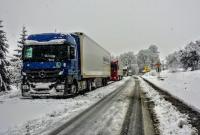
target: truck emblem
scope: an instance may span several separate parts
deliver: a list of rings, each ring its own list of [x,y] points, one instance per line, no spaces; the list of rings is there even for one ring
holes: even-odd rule
[[[56,68],[60,68],[61,67],[61,63],[60,62],[56,62]]]
[[[39,76],[42,78],[46,77],[45,76],[45,75],[44,71],[40,71],[42,72],[39,72]]]

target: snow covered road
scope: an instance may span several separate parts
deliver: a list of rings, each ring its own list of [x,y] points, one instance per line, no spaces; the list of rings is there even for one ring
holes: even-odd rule
[[[15,90],[11,93],[4,95],[0,96],[0,109],[1,107],[0,116],[0,135],[9,134],[15,135],[32,134],[39,134],[46,130],[46,127],[50,129],[56,125],[60,125],[64,123],[86,109],[87,108],[100,100],[107,95],[112,92],[117,88],[124,84],[124,83],[131,78],[129,76],[121,81],[113,83],[105,87],[99,88],[95,90],[84,95],[80,95],[74,98],[62,99],[21,99],[20,96],[19,91]]]
[[[123,135],[144,135],[143,121],[145,121],[142,116],[142,107],[140,97],[140,92],[139,81],[136,77],[135,80],[135,86],[133,92],[132,90],[132,94],[128,95],[130,96],[130,101],[128,110],[126,114],[126,117],[124,121],[121,133]],[[149,132],[148,135],[151,135]]]
[[[51,132],[50,135],[60,134],[59,135],[69,134],[72,135],[92,135],[107,134],[107,135],[111,134],[115,135],[120,133],[123,122],[127,111],[128,105],[130,100],[129,97],[134,87],[134,83],[133,79],[131,79],[123,85],[119,87],[114,91],[110,94],[101,100],[96,104],[92,106],[79,115],[73,119],[69,121],[60,127]]]
[[[141,89],[139,83],[140,82],[136,76],[135,79],[132,78],[123,85],[119,87],[114,91],[104,98],[80,114],[64,124],[49,133],[48,130],[46,133],[50,135],[107,135],[120,135],[118,134],[127,135],[145,135],[153,135],[154,131],[153,127],[147,129],[147,124],[153,124],[149,120],[145,119],[143,111],[145,110],[141,102],[141,93],[140,95]]]

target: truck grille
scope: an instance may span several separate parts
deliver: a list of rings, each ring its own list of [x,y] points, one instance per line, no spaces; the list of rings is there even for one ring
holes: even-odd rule
[[[39,70],[36,70],[32,71],[28,71],[26,72],[28,79],[32,82],[51,82],[56,81],[56,80],[59,76],[59,74],[60,70],[41,70],[43,71]]]

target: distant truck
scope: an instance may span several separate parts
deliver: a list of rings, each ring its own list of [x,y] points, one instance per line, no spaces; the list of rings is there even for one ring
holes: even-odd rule
[[[122,71],[123,69],[123,76],[128,76],[128,67],[123,67]]]
[[[91,90],[97,87],[103,86],[107,85],[111,73],[110,66],[110,53],[99,45],[96,42],[83,33],[77,32],[75,33],[64,34],[60,33],[47,33],[41,34],[29,35],[23,48],[22,56],[23,54],[22,83],[21,87],[22,91],[22,96],[29,96],[33,97],[38,96],[61,96],[74,95],[82,91]]]
[[[120,65],[118,60],[115,60],[111,61],[111,80],[113,81],[117,81],[122,79],[123,75],[123,70]]]

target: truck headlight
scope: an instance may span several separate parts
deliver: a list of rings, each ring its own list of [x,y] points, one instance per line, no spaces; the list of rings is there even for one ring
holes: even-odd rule
[[[63,67],[66,67],[66,63],[63,63]]]
[[[29,86],[27,85],[22,85],[22,89],[29,89]]]
[[[56,88],[58,90],[63,90],[64,89],[64,85],[57,85]]]
[[[63,75],[64,71],[61,71],[57,74],[62,75]]]
[[[26,76],[26,73],[24,72],[21,73],[23,74],[21,75]]]

